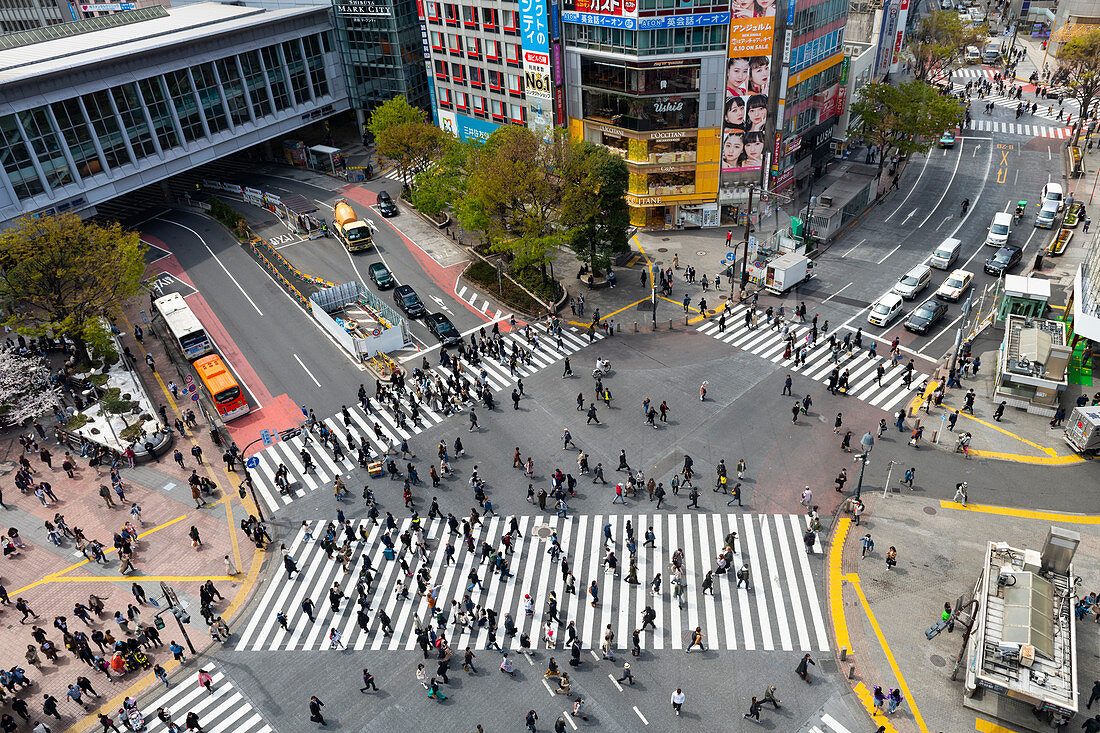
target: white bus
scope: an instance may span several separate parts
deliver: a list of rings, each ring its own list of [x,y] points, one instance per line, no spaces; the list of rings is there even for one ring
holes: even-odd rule
[[[171,293],[153,301],[154,305],[163,318],[173,338],[186,358],[190,361],[213,351],[213,344],[203,327],[179,293]]]

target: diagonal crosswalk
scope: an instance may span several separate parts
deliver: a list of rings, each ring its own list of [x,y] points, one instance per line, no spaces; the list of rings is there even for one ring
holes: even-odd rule
[[[503,582],[483,564],[481,552],[468,552],[460,536],[450,535],[444,519],[424,523],[429,552],[423,564],[414,552],[404,555],[414,576],[423,565],[430,570],[430,585],[441,585],[436,608],[448,610],[447,637],[452,648],[487,648],[488,630],[454,627],[451,601],[470,602],[497,611],[501,646],[519,649],[518,638],[503,635],[505,611],[538,646],[550,591],[556,592],[562,624],[574,623],[582,648],[599,648],[608,624],[615,631],[617,648],[628,648],[645,606],[655,609],[655,627],[642,634],[643,649],[685,649],[692,629],[702,625],[708,646],[721,649],[827,651],[828,639],[817,586],[802,538],[808,519],[793,514],[640,514],[519,517],[520,538],[508,560],[508,570],[515,575]],[[300,529],[288,550],[302,572],[290,580],[280,568],[238,637],[236,650],[316,650],[329,648],[328,633],[335,627],[349,650],[415,650],[415,619],[428,619],[429,602],[416,594],[416,582],[399,567],[400,559],[385,560],[382,525],[370,527],[367,542],[357,542],[347,572],[313,540],[306,541],[307,527],[316,537],[324,533],[322,521]],[[706,571],[711,570],[729,532],[737,532],[734,567],[750,564],[752,589],[737,588],[733,573],[714,576],[713,594],[701,592],[700,583]],[[375,576],[366,597],[374,611],[365,630],[359,628],[355,586],[364,553],[370,556]],[[474,529],[476,548],[484,541],[498,549],[510,521],[495,516]],[[682,548],[687,586],[681,607],[673,597],[669,582],[672,554]],[[567,594],[560,566],[549,554],[551,533],[556,533],[575,579],[576,594]],[[630,520],[638,543],[636,560],[639,585],[625,582],[629,552],[624,546],[626,521]],[[604,568],[604,526],[610,523],[621,572],[616,576]],[[326,593],[336,581],[348,596],[334,612]],[[394,634],[384,634],[376,615],[381,608],[391,618]],[[316,604],[316,621],[311,623],[301,609],[307,596]],[[600,606],[590,606],[587,590],[594,579],[598,585]],[[410,599],[401,599],[395,590],[398,579],[412,586]],[[659,595],[652,594],[650,583],[658,571],[664,580]],[[283,630],[274,620],[280,610],[289,615],[289,630]],[[654,546],[643,545],[646,528],[653,526],[657,539]],[[470,591],[469,572],[476,568],[483,584]],[[444,564],[446,542],[455,545],[454,563]],[[567,626],[558,626],[557,649],[566,640]],[[533,598],[532,615],[524,615],[524,596]],[[411,527],[407,518],[394,535]]]
[[[258,496],[273,511],[323,486],[329,486],[337,476],[345,476],[357,465],[354,451],[349,451],[343,459],[337,458],[310,436],[302,434],[290,440],[276,443],[255,454],[258,464],[251,474]],[[382,404],[369,395],[369,411],[364,411],[361,405],[349,405],[347,419],[339,413],[322,421],[337,435],[345,448],[349,431],[358,443],[368,443],[374,456],[397,448],[406,440],[443,421],[447,416],[435,403],[417,398],[409,392],[411,377],[398,403],[404,416],[399,420],[391,404]],[[529,354],[529,363],[519,362],[512,371],[509,364],[488,356],[482,356],[479,365],[473,366],[464,363],[460,378],[473,387],[482,378],[496,392],[511,390],[519,379],[528,377],[561,361],[589,344],[588,336],[571,327],[561,329],[561,342],[542,324],[531,324],[530,341],[521,328],[502,335],[507,354],[511,354],[513,345]],[[274,482],[275,474],[281,464],[287,467],[290,480],[289,491],[281,493]],[[303,449],[309,454],[316,469],[307,472],[300,456]],[[445,380],[452,375],[437,364],[429,370]],[[597,331],[593,338],[603,338]]]
[[[849,372],[849,386],[847,394],[888,412],[892,412],[903,403],[928,375],[915,370],[909,387],[905,385],[905,370],[900,366],[889,368],[889,358],[871,358],[857,350],[851,357],[841,353],[839,366],[831,361],[831,351],[828,339],[819,335],[818,341],[808,349],[805,363],[795,366],[793,358],[784,360],[785,340],[780,331],[768,327],[760,317],[757,328],[750,330],[745,324],[745,315],[748,305],[736,304],[726,310],[726,329],[719,332],[719,318],[713,317],[698,325],[697,330],[740,350],[749,352],[816,381],[826,383],[833,368]],[[810,328],[804,324],[790,323],[796,330],[796,345],[803,345]],[[880,384],[877,378],[877,367],[880,363],[888,368]]]
[[[488,299],[483,296],[476,289],[461,285],[456,291],[457,296],[471,305],[476,309],[487,315],[492,316],[498,320],[506,318],[507,314],[494,306]]]
[[[208,692],[199,686],[191,673],[150,702],[143,702],[146,729],[150,733],[168,730],[157,716],[156,711],[162,707],[171,714],[173,721],[182,728],[187,714],[195,711],[205,733],[271,733],[272,727],[266,724],[260,714],[251,703],[216,666],[214,662],[206,661],[201,666],[211,674],[213,682],[213,692]],[[123,721],[115,721],[120,727]]]

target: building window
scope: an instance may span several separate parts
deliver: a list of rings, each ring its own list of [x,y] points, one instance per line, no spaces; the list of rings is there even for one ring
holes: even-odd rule
[[[495,40],[486,40],[486,59],[491,62],[500,63],[501,56],[500,47],[500,42]]]
[[[198,106],[194,96],[190,80],[185,70],[164,74],[169,96],[176,111],[185,141],[192,142],[205,136]],[[108,166],[114,165],[108,157]],[[87,109],[90,117],[92,113],[91,109]]]
[[[519,35],[518,31],[519,25],[518,16],[518,12],[513,10],[502,10],[503,20],[503,29],[506,34],[513,35]]]
[[[482,25],[485,30],[494,31],[498,30],[498,14],[496,9],[490,8],[482,8]]]
[[[86,124],[76,98],[53,103],[51,106],[58,125],[61,138],[66,141],[78,173],[84,179],[103,172],[92,136]]]
[[[502,75],[500,71],[490,70],[488,72],[490,90],[499,92],[503,90]]]
[[[33,110],[20,112],[19,119],[23,126],[24,131],[42,169],[50,188],[55,189],[74,182],[73,176],[45,107],[40,107]]]
[[[452,79],[455,84],[465,85],[465,81],[464,66],[459,63],[451,63]]]
[[[458,15],[458,7],[456,4],[446,3],[444,6],[444,19],[447,24],[456,26],[459,24]]]
[[[523,125],[526,121],[526,107],[518,104],[512,104],[510,105],[511,120],[513,123]]]
[[[30,198],[45,191],[35,169],[29,152],[17,125],[14,115],[0,116],[0,161],[17,196],[21,199]]]
[[[82,98],[89,118],[103,151],[106,160],[109,167],[116,169],[131,162],[125,143],[123,133],[119,128],[106,92],[101,90],[86,95]]]
[[[154,77],[138,82],[138,86],[153,124],[154,132],[161,146],[162,150],[166,151],[179,146],[180,142],[170,111],[160,77]],[[55,116],[57,116],[55,104]]]
[[[630,130],[647,131],[697,127],[699,101],[697,97],[676,96],[638,97],[588,89],[582,89],[583,118]]]
[[[466,111],[468,108],[468,95],[464,92],[455,92],[455,98],[456,108],[462,111]]]
[[[271,114],[271,104],[269,99],[263,70],[258,51],[254,50],[242,53],[239,57],[253,108],[254,115],[258,119]]]
[[[290,76],[291,87],[297,104],[307,103],[311,101],[310,89],[306,75],[305,63],[298,40],[284,41],[282,45],[285,60]]]
[[[485,98],[479,95],[472,95],[472,106],[475,113],[482,114],[486,113],[486,107]]]
[[[432,49],[441,52],[446,51],[445,42],[445,34],[438,31],[430,31],[431,45]]]
[[[469,72],[470,76],[469,80],[471,86],[480,89],[484,87],[484,78],[482,68],[475,66],[469,66]]]
[[[441,87],[438,92],[439,104],[440,107],[451,108],[451,94],[450,90],[444,87]]]
[[[228,128],[228,122],[211,63],[209,62],[190,67],[201,106],[211,135],[218,133]]]
[[[491,102],[492,116],[494,120],[503,122],[504,118],[504,103],[494,100]]]
[[[523,96],[523,84],[521,76],[517,74],[506,74],[509,95],[518,96]]]
[[[318,35],[310,35],[303,39],[306,52],[306,59],[310,74],[315,99],[329,95],[329,88],[325,66],[324,53],[321,48]]]
[[[448,46],[449,52],[453,55],[462,55],[463,49],[462,37],[458,34],[448,34]]]
[[[439,6],[437,2],[432,1],[426,3],[426,16],[428,20],[436,21],[440,21]]]
[[[476,29],[478,27],[477,10],[475,7],[468,5],[462,5],[463,19],[463,24],[467,27]]]
[[[129,83],[111,89],[112,96],[126,132],[134,154],[138,160],[155,154],[156,150],[152,136],[133,83]]]
[[[434,63],[435,75],[437,79],[444,81],[448,81],[447,66],[445,61],[437,59]]]
[[[290,98],[282,64],[276,46],[271,46],[261,49],[262,60],[272,92],[276,111],[281,111],[290,107]]]
[[[518,66],[522,66],[520,48],[519,44],[505,43],[505,56],[506,60],[509,65]]]
[[[466,50],[467,56],[472,59],[480,60],[482,52],[481,39],[474,37],[467,39]]]
[[[216,69],[222,85],[222,90],[230,110],[230,118],[235,126],[251,121],[242,83],[240,79],[234,58],[222,59],[215,62]]]

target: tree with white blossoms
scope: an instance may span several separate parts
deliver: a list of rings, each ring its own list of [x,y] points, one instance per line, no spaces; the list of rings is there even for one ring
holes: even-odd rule
[[[62,395],[60,387],[50,381],[50,370],[41,356],[20,354],[10,349],[0,350],[0,416],[6,423],[16,425],[51,412],[55,406],[60,404]]]

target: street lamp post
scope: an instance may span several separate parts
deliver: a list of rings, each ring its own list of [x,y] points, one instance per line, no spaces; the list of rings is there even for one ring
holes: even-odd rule
[[[854,460],[860,463],[860,471],[856,487],[855,496],[857,500],[861,498],[861,491],[865,468],[868,463],[868,454],[865,452],[854,458]]]
[[[246,494],[244,486],[246,483],[256,506],[257,514],[260,521],[266,521],[262,511],[261,505],[255,493],[255,489],[248,469],[246,455],[248,450],[257,443],[262,441],[265,438],[261,437],[248,443],[241,452],[243,467],[244,479],[238,489],[238,493],[241,499],[245,499]],[[287,440],[296,436],[301,432],[301,428],[292,428],[278,432],[280,440]]]
[[[855,457],[854,460],[860,463],[860,472],[857,483],[855,494],[856,500],[860,499],[864,474],[866,466],[869,462],[869,454],[873,449],[875,440],[872,433],[868,431],[861,437],[860,444],[863,450],[860,455]]]

